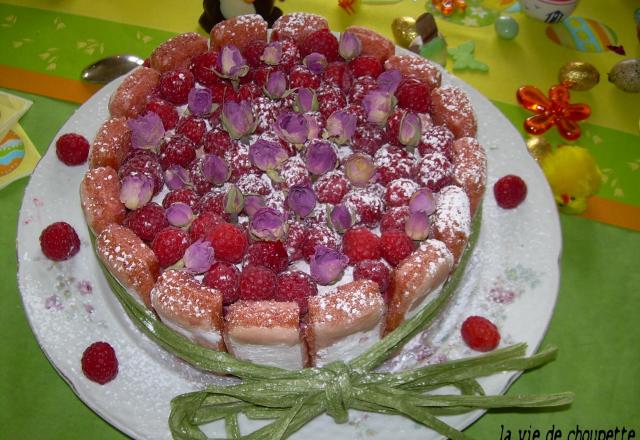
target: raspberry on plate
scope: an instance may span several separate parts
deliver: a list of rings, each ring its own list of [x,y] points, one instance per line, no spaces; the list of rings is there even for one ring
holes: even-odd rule
[[[185,230],[175,227],[169,226],[158,232],[156,234],[151,244],[152,249],[158,259],[158,263],[163,267],[167,267],[172,265],[179,261],[183,256],[190,243],[189,236]]]
[[[199,82],[205,86],[210,87],[221,82],[220,77],[216,74],[214,70],[218,56],[218,52],[214,51],[207,51],[192,58],[190,68],[191,71],[194,76],[195,80]]]
[[[84,136],[74,133],[66,133],[56,140],[56,152],[58,159],[67,165],[71,166],[78,165],[85,163],[88,157],[90,145]]]
[[[179,114],[175,107],[170,103],[159,98],[152,98],[147,104],[146,108],[145,113],[149,111],[156,113],[160,118],[166,131],[175,128],[176,125],[179,119]]]
[[[408,237],[404,231],[396,230],[391,230],[384,232],[381,236],[381,245],[382,255],[387,262],[393,267],[396,267],[400,262],[411,254],[415,248],[414,242]]]
[[[277,279],[276,274],[271,270],[263,266],[257,266],[249,265],[244,267],[240,275],[239,286],[239,298],[243,300],[251,300],[256,301],[272,299],[276,294]]]
[[[204,276],[202,281],[204,285],[216,289],[222,294],[224,305],[228,305],[238,300],[239,296],[239,281],[240,273],[238,269],[232,264],[221,262],[216,262],[211,267],[207,273]]]
[[[232,263],[238,263],[242,261],[248,246],[248,240],[244,231],[237,226],[225,223],[215,225],[207,235],[206,239],[211,242],[214,252],[215,257],[218,261],[222,261]]]
[[[484,317],[476,316],[469,316],[463,323],[461,327],[461,335],[466,344],[472,349],[477,351],[486,352],[493,350],[498,346],[501,338],[499,331],[493,323]]]
[[[159,84],[159,90],[162,97],[168,101],[176,105],[182,105],[187,103],[189,91],[192,89],[195,83],[194,75],[188,70],[177,70],[175,71],[170,71],[162,74]]]
[[[345,255],[349,258],[349,263],[354,265],[364,260],[378,260],[381,256],[380,238],[368,229],[363,227],[355,227],[347,230],[343,237],[342,250]]]
[[[312,33],[307,36],[300,46],[300,51],[303,58],[312,53],[319,53],[325,56],[328,62],[338,61],[339,57],[338,49],[339,47],[339,43],[336,37],[327,29],[322,29]]]
[[[353,274],[354,280],[367,279],[377,283],[382,294],[386,301],[388,300],[387,291],[390,280],[390,272],[388,267],[382,260],[363,260],[355,266]]]
[[[493,189],[495,198],[499,206],[504,209],[512,209],[520,205],[526,197],[527,193],[527,186],[523,179],[515,175],[507,175],[500,178],[494,185]]]
[[[185,136],[191,140],[196,146],[200,144],[207,129],[205,121],[202,119],[197,118],[192,115],[181,119],[178,123],[176,127],[176,133],[181,134]]]
[[[277,288],[275,296],[275,301],[295,301],[299,304],[300,316],[307,314],[308,309],[308,298],[317,295],[317,285],[308,274],[300,271],[287,271],[278,275],[277,280]]]
[[[370,55],[362,55],[349,62],[348,67],[354,78],[359,78],[367,76],[373,78],[377,78],[384,70],[382,63],[378,58]]]
[[[196,146],[190,138],[181,134],[177,134],[161,145],[159,158],[162,168],[166,170],[168,168],[173,165],[179,165],[187,169],[191,163],[196,157]]]
[[[220,216],[211,212],[203,212],[193,220],[189,228],[189,235],[192,243],[200,239],[204,240],[209,233],[213,228],[215,226],[219,224],[225,223],[224,219]]]
[[[255,265],[267,267],[276,273],[279,273],[285,270],[289,264],[287,252],[282,242],[278,241],[259,241],[250,245],[247,252],[247,263],[251,265]]]
[[[128,213],[123,224],[130,229],[143,240],[147,242],[152,242],[157,233],[169,225],[163,207],[154,202],[151,202],[138,209]]]
[[[431,93],[428,85],[414,78],[409,78],[401,82],[395,94],[398,100],[398,106],[407,110],[419,113],[426,113],[430,111],[431,107]]]
[[[118,372],[118,360],[116,356],[115,351],[109,343],[101,341],[92,344],[84,351],[81,360],[81,366],[83,372],[87,378],[102,385],[106,384],[115,378]]]
[[[42,252],[48,258],[55,261],[62,261],[67,260],[77,254],[80,248],[80,241],[76,232],[72,226],[65,222],[55,222],[46,227],[42,232],[39,238]]]

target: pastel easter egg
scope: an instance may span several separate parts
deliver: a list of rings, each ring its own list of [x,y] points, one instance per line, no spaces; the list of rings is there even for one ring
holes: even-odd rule
[[[524,12],[530,17],[549,23],[557,23],[567,18],[575,9],[579,0],[520,0],[520,3]]]
[[[9,131],[2,140],[0,147],[0,176],[4,176],[10,173],[16,169],[22,161],[25,155],[25,149],[24,144],[20,138],[14,132]]]
[[[581,17],[572,16],[560,23],[548,26],[546,30],[547,37],[557,44],[569,48],[583,52],[603,52],[607,50],[607,46],[612,45],[617,45],[617,37],[614,31],[608,26],[598,21]]]
[[[519,25],[513,17],[504,15],[497,18],[494,24],[495,30],[497,34],[500,38],[510,40],[516,37],[519,31]]]
[[[609,73],[608,76],[609,81],[625,92],[636,93],[640,92],[640,58],[634,58],[621,61],[616,64]]]

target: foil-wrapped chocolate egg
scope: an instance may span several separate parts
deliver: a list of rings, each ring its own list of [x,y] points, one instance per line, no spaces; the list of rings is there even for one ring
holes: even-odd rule
[[[580,61],[571,61],[562,66],[558,75],[559,82],[573,90],[582,91],[589,90],[599,83],[600,77],[598,70],[592,65],[588,63]]]
[[[399,17],[394,19],[391,26],[394,37],[398,45],[402,47],[408,48],[411,44],[419,35],[416,30],[416,20],[411,17]]]
[[[551,145],[544,137],[540,136],[530,136],[526,141],[527,149],[531,156],[539,163],[546,155],[550,153],[552,149]]]

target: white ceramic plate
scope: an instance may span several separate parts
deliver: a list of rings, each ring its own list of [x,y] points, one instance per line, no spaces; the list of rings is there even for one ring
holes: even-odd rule
[[[68,167],[58,162],[53,142],[35,171],[25,192],[18,227],[19,284],[26,313],[40,345],[52,364],[80,398],[99,415],[126,434],[139,439],[169,439],[168,419],[170,399],[177,395],[202,388],[207,383],[223,383],[224,379],[199,372],[160,349],[133,326],[111,293],[92,250],[78,195],[78,188],[86,166]],[[478,138],[485,147],[488,155],[488,190],[483,205],[483,221],[479,242],[460,287],[446,313],[428,330],[411,341],[399,356],[385,364],[386,369],[397,370],[476,354],[467,349],[459,335],[460,324],[468,315],[482,315],[492,320],[500,328],[503,346],[518,342],[528,342],[530,354],[538,347],[550,321],[558,292],[561,234],[555,203],[541,170],[528,154],[521,137],[507,119],[479,92],[445,72],[443,82],[461,87],[468,93],[479,120]],[[319,417],[292,437],[305,440],[366,438],[375,439],[397,438],[423,440],[439,438],[438,434],[402,417],[352,412],[349,424],[337,425],[327,416]],[[40,252],[39,236],[43,228],[56,221],[65,221],[74,226],[82,241],[81,252],[69,261],[54,264]],[[85,347],[98,340],[108,341],[115,348],[119,361],[119,373],[115,380],[102,387],[85,378],[80,368],[80,359]],[[107,102],[118,82],[105,87],[79,108],[58,133],[77,132],[91,140],[108,115]],[[495,181],[504,174],[517,174],[527,182],[529,191],[525,202],[515,210],[501,210],[496,204],[491,189]],[[518,375],[514,373],[504,373],[480,380],[488,394],[502,394]],[[459,430],[466,427],[483,413],[477,411],[445,419]],[[225,436],[221,424],[206,429],[210,435]],[[243,429],[253,428],[253,422],[243,422]]]

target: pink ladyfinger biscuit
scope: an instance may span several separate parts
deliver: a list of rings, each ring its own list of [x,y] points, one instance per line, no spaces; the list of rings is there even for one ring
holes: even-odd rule
[[[112,117],[119,117],[134,118],[138,116],[145,110],[148,100],[157,87],[160,79],[160,74],[157,70],[141,66],[137,68],[127,76],[112,95],[109,102],[109,110]]]
[[[208,41],[206,37],[194,32],[178,34],[156,47],[149,57],[150,67],[161,73],[169,71],[188,68],[192,57],[208,51]]]
[[[215,25],[210,32],[210,44],[211,50],[219,51],[224,45],[233,45],[242,50],[250,43],[255,40],[267,41],[267,32],[268,24],[260,15],[254,14],[230,18]]]
[[[324,29],[328,29],[328,23],[326,19],[318,15],[299,12],[286,14],[277,19],[274,24],[272,30],[272,40],[275,41],[286,39],[291,39],[298,45],[302,44],[308,35],[316,31]]]
[[[385,70],[398,70],[406,77],[416,78],[426,84],[432,89],[440,87],[441,81],[441,72],[435,65],[426,59],[411,55],[394,55],[385,61]]]
[[[98,234],[104,230],[109,224],[113,223],[122,224],[126,215],[126,210],[124,204],[119,200],[120,189],[120,185],[117,172],[110,167],[99,167],[88,170],[83,179],[80,185],[80,198],[86,221],[90,227],[94,234]]]
[[[455,265],[457,264],[465,249],[470,232],[471,224],[471,217],[469,199],[464,190],[460,187],[451,185],[443,188],[437,195],[436,210],[430,219],[434,238],[443,242],[447,247],[453,256]]]
[[[124,117],[115,117],[106,121],[99,130],[92,144],[89,157],[89,162],[90,168],[103,167],[110,167],[117,171],[124,161],[131,147],[131,132],[127,124],[127,119]]]
[[[454,141],[452,149],[453,153],[452,158],[454,169],[454,182],[463,188],[469,197],[471,216],[475,214],[477,208],[481,202],[486,186],[486,154],[481,144],[475,138],[465,137]]]
[[[433,122],[437,125],[446,125],[454,135],[456,139],[464,137],[475,137],[477,132],[477,124],[475,115],[470,100],[464,91],[456,87],[448,86],[434,89],[431,94],[432,102],[432,111],[431,111]]]
[[[367,55],[376,57],[383,63],[395,54],[395,47],[394,43],[384,36],[365,27],[359,26],[350,26],[345,31],[355,34],[359,39],[362,45],[362,50],[361,55]]]

